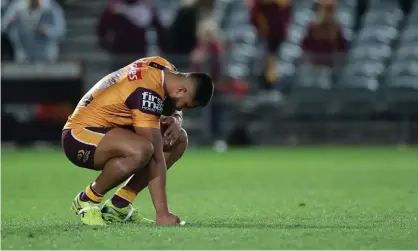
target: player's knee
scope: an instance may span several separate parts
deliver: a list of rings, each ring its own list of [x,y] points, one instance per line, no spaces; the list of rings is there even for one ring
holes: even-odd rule
[[[137,168],[140,168],[146,165],[150,160],[154,152],[154,148],[152,143],[147,140],[143,139],[141,140],[135,141],[137,142],[128,149],[130,149],[128,153],[127,152],[127,157],[128,157],[134,160]]]
[[[141,143],[140,148],[136,150],[139,160],[139,164],[146,165],[150,160],[154,152],[154,147],[152,143],[151,142],[147,140],[143,140]]]
[[[178,141],[178,146],[179,150],[181,150],[183,154],[184,152],[187,148],[188,144],[188,136],[186,131],[182,128],[180,134]]]
[[[185,129],[182,128],[180,133],[179,140],[180,142],[186,144],[187,146],[188,142],[188,135]]]

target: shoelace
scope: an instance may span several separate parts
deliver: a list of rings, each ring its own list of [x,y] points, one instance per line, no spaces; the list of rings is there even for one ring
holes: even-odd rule
[[[94,209],[99,210],[95,212],[100,212],[100,208],[97,206],[88,206],[84,208],[82,208],[82,209],[78,211],[79,216],[80,215],[85,212],[89,210],[90,210]]]
[[[125,222],[129,220],[134,213],[135,209],[132,207],[131,206],[130,210],[126,216],[123,221]]]

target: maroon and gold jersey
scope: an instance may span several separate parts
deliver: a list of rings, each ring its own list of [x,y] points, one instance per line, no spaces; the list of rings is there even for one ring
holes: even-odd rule
[[[149,63],[154,62],[171,70],[175,70],[173,65],[166,60],[160,57],[150,57],[137,60],[123,68],[108,75],[102,79],[91,89],[87,93],[80,101],[72,115],[69,117],[64,129],[71,129],[83,127],[121,127],[128,126],[160,128],[160,117],[163,111],[163,104],[165,99],[165,95],[163,86],[164,82],[164,71],[150,66]]]

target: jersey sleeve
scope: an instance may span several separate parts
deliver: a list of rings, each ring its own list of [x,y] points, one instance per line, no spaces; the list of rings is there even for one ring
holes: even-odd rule
[[[155,91],[148,88],[141,87],[137,87],[128,97],[125,102],[126,106],[131,109],[133,121],[133,126],[138,127],[146,127],[160,129],[160,117],[163,111],[163,100],[160,94]]]
[[[155,69],[149,66],[148,63],[154,61],[157,63],[165,65],[171,65],[169,62],[162,58],[158,57],[152,57],[139,60],[130,65],[126,77],[127,81],[125,86],[129,89],[125,104],[132,112],[133,126],[138,127],[143,127],[160,128],[160,117],[163,113],[164,101],[165,97],[164,96],[163,84],[164,78],[164,71]]]

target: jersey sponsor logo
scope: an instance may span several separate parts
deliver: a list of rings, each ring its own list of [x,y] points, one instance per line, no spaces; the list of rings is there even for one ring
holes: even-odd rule
[[[160,95],[156,92],[152,90],[143,87],[139,87],[133,92],[132,92],[125,102],[128,108],[133,109],[137,109],[144,113],[151,114],[160,117],[163,111],[163,100]]]
[[[162,98],[158,94],[154,92],[149,90],[150,91],[143,91],[141,94],[141,103],[140,110],[145,113],[149,113],[159,115],[161,115],[163,111],[163,102]]]
[[[142,62],[135,62],[129,67],[128,72],[128,81],[135,81],[141,79],[142,79],[142,71],[141,73]]]
[[[98,89],[104,89],[112,85],[117,83],[118,82],[122,79],[122,75],[120,70],[119,70],[110,74],[103,79],[98,83],[100,83],[98,87]]]

